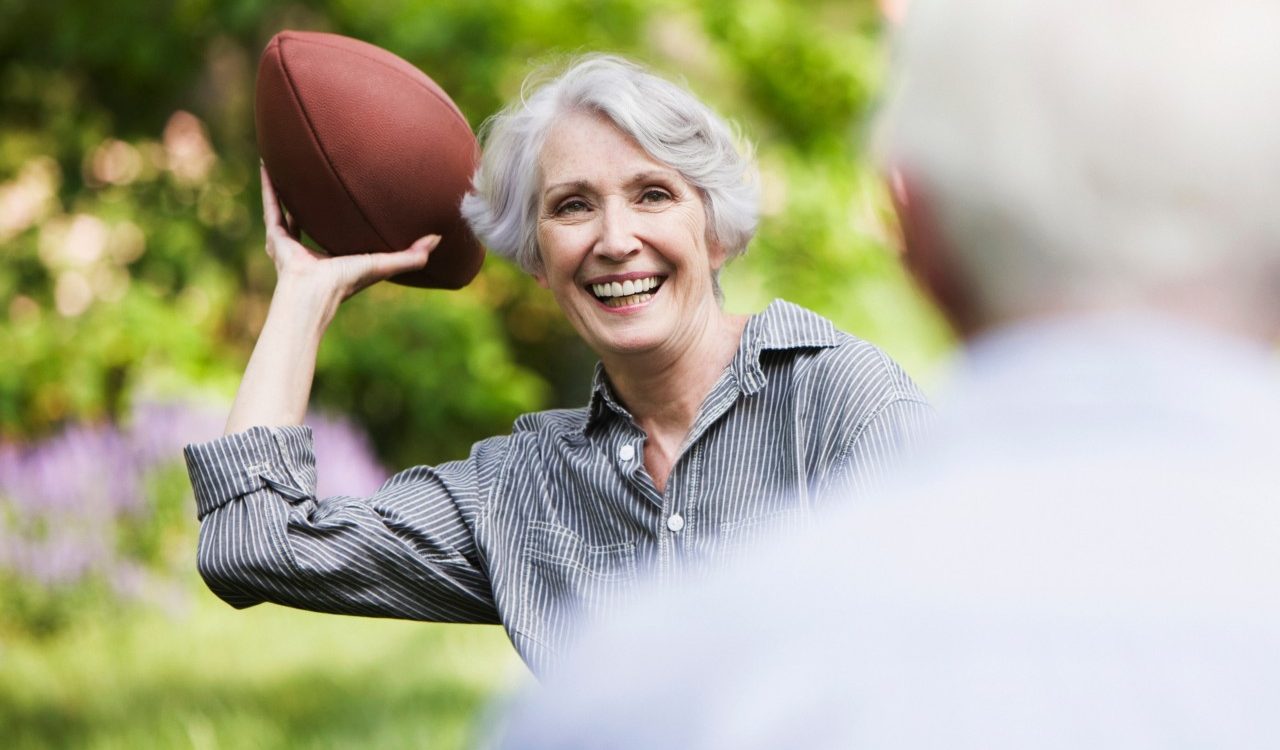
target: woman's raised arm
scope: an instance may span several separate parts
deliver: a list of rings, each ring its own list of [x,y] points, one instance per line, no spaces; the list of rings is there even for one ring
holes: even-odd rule
[[[373,283],[405,271],[423,268],[440,239],[439,235],[426,235],[404,251],[325,258],[300,244],[297,232],[282,209],[264,167],[261,171],[264,219],[266,226],[266,249],[277,269],[277,282],[265,322],[246,369],[225,429],[227,435],[255,426],[280,426],[301,424],[307,408],[320,339],[342,301]]]

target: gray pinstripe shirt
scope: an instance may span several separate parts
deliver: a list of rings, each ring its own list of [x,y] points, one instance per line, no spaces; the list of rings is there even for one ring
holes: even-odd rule
[[[612,609],[646,576],[666,580],[731,558],[762,533],[803,522],[828,486],[850,482],[854,496],[874,485],[892,458],[928,425],[932,413],[915,385],[884,353],[801,307],[779,301],[748,321],[736,356],[706,397],[670,475],[665,493],[659,493],[643,466],[643,435],[598,368],[589,406],[520,416],[510,434],[480,441],[465,460],[403,470],[369,498],[314,498],[316,470],[308,427],[257,428],[185,449],[201,524],[198,567],[212,591],[237,608],[268,601],[313,610],[438,621],[502,623],[522,657],[536,673],[545,670],[569,641],[579,619]]]

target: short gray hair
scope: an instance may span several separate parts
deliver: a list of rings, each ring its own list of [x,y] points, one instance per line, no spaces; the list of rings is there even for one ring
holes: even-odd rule
[[[1246,290],[1265,300],[1263,285],[1275,284],[1280,247],[1280,56],[1280,6],[1272,0],[1236,0],[1222,5],[1190,0],[921,0],[912,4],[897,44],[893,84],[880,120],[879,159],[919,180],[953,256],[956,271],[989,317],[1010,317],[1049,307],[1089,307],[1144,298],[1160,299],[1172,291],[1228,281],[1224,294]]]
[[[536,237],[541,148],[553,124],[567,113],[586,111],[602,114],[640,145],[651,157],[671,167],[701,192],[707,210],[708,242],[718,243],[729,259],[744,252],[757,227],[759,205],[758,179],[749,144],[741,144],[734,129],[685,89],[616,56],[590,54],[573,61],[560,75],[538,86],[534,75],[526,81],[522,98],[488,120],[480,130],[485,152],[473,180],[473,190],[462,200],[462,214],[486,247],[532,273],[542,268]]]

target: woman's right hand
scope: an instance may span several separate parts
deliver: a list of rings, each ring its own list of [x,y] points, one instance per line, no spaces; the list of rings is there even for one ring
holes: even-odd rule
[[[281,206],[264,168],[261,174],[267,251],[277,268],[278,280],[262,330],[247,366],[226,426],[228,435],[256,425],[276,426],[301,424],[307,409],[320,341],[340,302],[368,285],[401,272],[423,268],[440,238],[436,234],[422,238],[405,251],[329,257],[313,252],[299,242],[297,232]]]
[[[409,248],[396,252],[373,253],[330,257],[312,251],[300,242],[298,230],[282,206],[263,165],[261,173],[264,220],[266,227],[266,251],[275,264],[279,284],[304,286],[310,291],[339,303],[367,286],[400,273],[423,268],[440,240],[440,235],[427,235],[414,242]]]

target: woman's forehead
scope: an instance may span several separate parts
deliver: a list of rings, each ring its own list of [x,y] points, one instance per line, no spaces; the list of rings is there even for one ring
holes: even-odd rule
[[[580,184],[623,183],[638,175],[680,177],[677,171],[647,153],[634,138],[624,132],[605,116],[598,113],[575,111],[560,117],[551,127],[541,150],[539,162],[543,191],[566,185]]]

